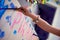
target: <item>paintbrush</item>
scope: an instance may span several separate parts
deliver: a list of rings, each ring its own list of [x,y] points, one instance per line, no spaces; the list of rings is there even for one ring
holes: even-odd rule
[[[21,8],[0,8],[0,10],[19,10]]]

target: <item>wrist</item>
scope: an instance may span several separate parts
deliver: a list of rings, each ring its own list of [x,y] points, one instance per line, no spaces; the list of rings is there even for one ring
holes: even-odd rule
[[[29,13],[28,16],[34,20],[35,19],[39,16],[32,13]]]

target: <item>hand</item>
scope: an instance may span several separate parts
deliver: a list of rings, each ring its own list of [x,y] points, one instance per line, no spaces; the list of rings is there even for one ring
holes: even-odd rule
[[[17,10],[23,13],[24,15],[29,16],[30,12],[26,9],[28,8],[21,7]]]

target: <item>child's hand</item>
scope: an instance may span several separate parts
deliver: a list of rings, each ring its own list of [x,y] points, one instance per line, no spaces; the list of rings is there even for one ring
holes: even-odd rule
[[[17,10],[23,13],[24,15],[29,16],[30,12],[26,9],[28,8],[21,7]]]

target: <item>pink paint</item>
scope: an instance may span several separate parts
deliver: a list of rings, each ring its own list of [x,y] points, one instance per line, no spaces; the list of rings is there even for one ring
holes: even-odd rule
[[[31,34],[32,36],[32,30],[29,26],[28,24],[30,23],[28,23],[24,20],[22,25],[18,30],[18,34],[19,32],[23,34],[21,35],[24,35],[24,26],[27,27],[28,27],[28,28],[25,34]]]
[[[33,33],[31,28],[29,26],[26,33],[31,34]]]
[[[29,28],[27,32],[29,34],[33,34],[32,30]]]
[[[33,34],[32,30],[29,26],[29,23],[26,22],[26,24],[28,27],[28,29],[26,33],[31,34]]]
[[[18,34],[19,32],[22,33],[22,37],[23,36],[25,32],[24,28],[25,26],[28,27],[27,23],[26,24],[25,18],[24,20],[21,27],[18,29]],[[29,29],[30,28],[28,28],[28,29]],[[27,29],[27,31],[28,31],[28,30]]]
[[[23,37],[24,31],[24,26],[20,27],[21,28],[17,31],[20,32],[22,35]]]
[[[25,31],[24,28],[25,24],[27,28],[28,27],[26,34],[28,34],[32,33],[32,29],[29,27],[29,23],[26,22],[25,19],[24,19],[22,25],[19,27],[18,32],[19,34],[19,31],[22,35],[23,36]],[[22,13],[17,13],[12,24],[10,28],[12,29],[13,28],[15,24],[19,24],[21,22],[21,18],[24,18],[23,15]],[[19,18],[17,21],[18,16]]]
[[[22,26],[21,25],[19,29],[18,30],[18,34],[20,32],[22,35],[23,37],[24,33],[24,28],[25,22],[24,20]]]
[[[16,23],[17,24],[20,23],[22,17],[22,13],[20,12],[21,13],[17,13],[12,24],[10,28],[12,29]],[[18,21],[17,20],[18,17],[20,17]]]
[[[22,26],[19,27],[18,32],[18,34],[21,30],[23,26],[24,28],[25,23],[26,24],[24,20],[23,19],[23,23]]]
[[[22,35],[23,37],[24,31],[24,25],[21,30]]]

